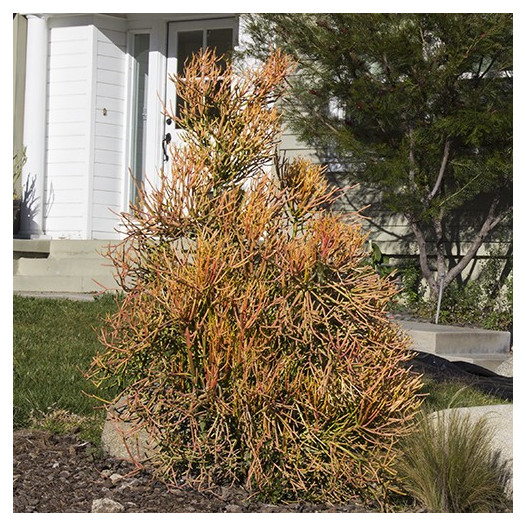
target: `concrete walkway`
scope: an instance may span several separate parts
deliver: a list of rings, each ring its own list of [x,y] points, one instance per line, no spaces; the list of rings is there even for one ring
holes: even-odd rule
[[[94,301],[94,294],[82,293],[41,292],[15,291],[14,290],[14,294],[25,297],[45,298],[58,299],[67,299],[77,301]]]

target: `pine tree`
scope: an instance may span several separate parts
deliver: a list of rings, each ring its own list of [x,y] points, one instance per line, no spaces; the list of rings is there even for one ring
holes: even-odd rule
[[[417,246],[421,270],[433,298],[438,294],[440,276],[445,276],[444,286],[449,285],[465,270],[495,227],[511,219],[512,155],[512,14],[343,14],[266,14],[249,16],[247,28],[253,40],[248,52],[263,57],[271,44],[279,46],[299,62],[298,74],[291,80],[292,90],[286,105],[286,115],[293,129],[301,139],[316,148],[322,158],[329,153],[350,169],[362,186],[374,189],[384,208],[391,213],[404,215]],[[453,229],[464,224],[462,241],[467,244],[462,256],[452,260],[448,244],[455,240]],[[468,214],[474,203],[482,213],[477,217]]]

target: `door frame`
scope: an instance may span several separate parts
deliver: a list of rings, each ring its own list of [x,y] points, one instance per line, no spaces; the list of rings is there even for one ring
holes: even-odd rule
[[[129,23],[127,35],[128,64],[127,71],[128,80],[127,99],[127,137],[126,172],[124,177],[123,198],[123,210],[129,211],[132,181],[129,172],[129,168],[132,164],[134,130],[133,125],[133,112],[132,105],[134,101],[133,84],[134,59],[133,52],[133,42],[135,34],[146,33],[150,35],[150,47],[148,61],[148,75],[147,114],[145,130],[146,137],[145,141],[144,166],[145,177],[142,181],[148,186],[158,186],[159,180],[159,171],[162,167],[162,158],[160,151],[163,130],[158,121],[162,116],[162,103],[165,99],[166,75],[167,24],[165,20],[154,17],[148,18],[142,17]]]
[[[146,175],[144,182],[147,186],[158,187],[160,182],[159,171],[167,166],[163,158],[162,141],[168,130],[174,137],[174,129],[168,129],[163,111],[163,105],[175,102],[175,87],[168,79],[169,74],[177,72],[177,59],[176,40],[178,31],[190,31],[195,29],[233,28],[233,46],[237,46],[239,35],[239,15],[232,13],[220,13],[222,14],[182,15],[153,15],[148,18],[144,15],[128,23],[128,79],[128,101],[127,166],[131,165],[133,126],[131,118],[133,99],[132,87],[133,49],[133,38],[136,33],[150,33],[150,48],[148,66],[148,84],[145,157],[144,168]],[[128,212],[131,180],[127,168],[125,181],[123,209]]]

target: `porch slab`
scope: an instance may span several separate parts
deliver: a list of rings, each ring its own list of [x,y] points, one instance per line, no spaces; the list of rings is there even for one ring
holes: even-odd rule
[[[452,359],[470,359],[475,362],[482,359],[493,361],[505,360],[509,355],[511,343],[511,333],[504,331],[496,331],[467,327],[450,326],[430,323],[401,320],[396,322],[408,333],[412,341],[412,348],[419,351],[438,355]]]

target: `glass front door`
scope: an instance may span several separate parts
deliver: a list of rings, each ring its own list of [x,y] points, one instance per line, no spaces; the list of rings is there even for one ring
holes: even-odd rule
[[[169,24],[168,42],[167,72],[169,76],[175,72],[179,75],[184,75],[184,67],[187,60],[194,54],[203,49],[214,48],[218,57],[227,54],[234,48],[236,33],[236,19],[232,17],[188,22],[174,22]],[[168,145],[171,141],[180,141],[180,132],[177,128],[175,123],[170,120],[165,120],[164,124],[163,153],[164,162],[169,162]],[[177,116],[181,107],[181,102],[178,98],[174,84],[168,80],[166,91],[167,101],[167,108],[174,108]]]
[[[138,196],[138,190],[143,184],[143,180],[146,169],[145,163],[147,142],[146,144],[146,126],[148,113],[147,109],[148,97],[149,56],[150,46],[150,35],[146,33],[133,35],[133,48],[132,87],[132,110],[131,114],[132,122],[131,153],[131,175],[129,196],[130,196],[129,202],[136,203]]]

